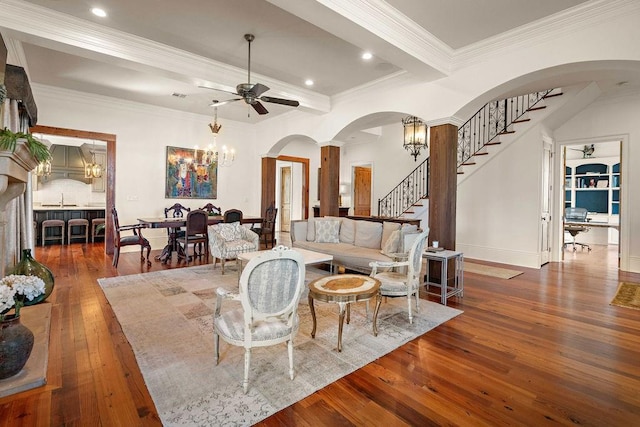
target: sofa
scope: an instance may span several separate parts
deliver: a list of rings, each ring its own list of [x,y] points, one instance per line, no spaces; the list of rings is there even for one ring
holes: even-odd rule
[[[415,238],[420,234],[417,226],[392,222],[379,222],[339,217],[320,217],[307,220],[292,220],[290,231],[292,247],[333,255],[333,266],[342,266],[348,269],[368,274],[371,270],[369,263],[373,261],[392,261],[397,254],[406,252]]]

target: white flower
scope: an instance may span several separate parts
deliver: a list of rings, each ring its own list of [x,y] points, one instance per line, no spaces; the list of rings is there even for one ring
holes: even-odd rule
[[[15,297],[16,291],[11,287],[3,283],[0,286],[0,313],[7,311],[12,308],[15,304]]]
[[[45,285],[42,279],[36,276],[14,275],[9,275],[0,280],[0,285],[7,285],[15,290],[15,294],[24,296],[27,300],[31,301],[45,292]]]

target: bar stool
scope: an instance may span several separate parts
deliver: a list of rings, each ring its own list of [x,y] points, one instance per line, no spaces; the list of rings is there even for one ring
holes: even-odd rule
[[[88,243],[89,227],[89,221],[86,219],[69,219],[67,222],[67,230],[68,236],[67,240],[68,244],[71,244],[73,238],[77,238],[84,237],[86,243]],[[73,233],[73,227],[83,227],[83,232],[77,233]]]
[[[97,230],[97,227],[102,224],[105,224],[105,218],[95,218],[91,220],[92,239],[92,243],[95,243],[95,238],[98,237],[104,237],[104,234],[100,234]]]
[[[53,220],[46,220],[42,222],[42,246],[45,246],[46,240],[61,240],[61,244],[65,245],[64,244],[64,233],[65,221],[63,220],[51,219]],[[46,233],[48,228],[57,228],[58,226],[60,229],[60,235],[55,235],[47,237]]]

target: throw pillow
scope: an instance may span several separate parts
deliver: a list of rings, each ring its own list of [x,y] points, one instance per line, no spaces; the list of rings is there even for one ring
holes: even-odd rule
[[[393,232],[401,229],[401,224],[387,221],[386,220],[383,224],[381,246],[384,247],[387,241]]]
[[[343,218],[342,223],[340,229],[339,239],[341,243],[353,244],[355,239],[355,229],[356,225],[354,220],[347,218]]]
[[[391,254],[398,253],[400,250],[401,236],[401,232],[398,228],[398,230],[393,231],[387,239],[382,245],[382,254]]]
[[[340,220],[316,220],[315,223],[315,242],[320,243],[339,243]]]
[[[354,243],[354,245],[366,248],[381,249],[382,225],[381,223],[362,220],[356,221],[356,233]]]

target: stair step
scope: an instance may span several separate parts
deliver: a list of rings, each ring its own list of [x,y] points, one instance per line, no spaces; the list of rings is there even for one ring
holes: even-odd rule
[[[485,146],[498,145],[502,144],[501,143],[500,141],[496,141],[492,142],[489,142],[485,144]]]
[[[460,175],[464,174],[464,172],[460,170],[461,171],[457,171],[457,174]]]
[[[543,97],[546,98],[544,99],[549,98],[563,95],[563,92],[558,92],[556,93],[551,93]]]
[[[543,109],[547,108],[546,106],[542,105],[541,106],[537,106],[531,107],[528,111],[542,110]]]
[[[473,155],[479,156],[482,155],[487,155],[490,153],[486,151],[482,152],[478,152]]]
[[[467,161],[463,163],[462,162],[462,166],[471,166],[476,164],[475,162],[471,161]]]
[[[511,134],[515,133],[515,131],[506,130],[501,132],[497,135],[502,135]]]
[[[515,120],[511,123],[513,124],[514,123],[521,123],[530,121],[532,119],[526,118],[521,118],[517,120]]]

